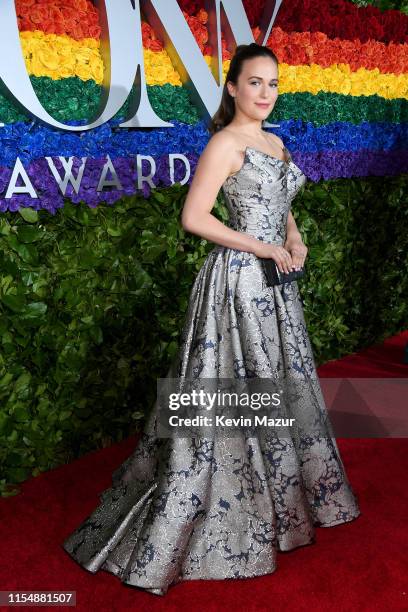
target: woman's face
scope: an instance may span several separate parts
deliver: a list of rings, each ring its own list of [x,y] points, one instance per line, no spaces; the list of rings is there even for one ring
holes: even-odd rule
[[[266,119],[272,111],[278,96],[278,68],[275,62],[272,58],[264,57],[258,57],[243,61],[242,70],[236,86],[230,81],[227,83],[228,91],[235,98],[236,112],[241,112],[251,118],[262,121]]]

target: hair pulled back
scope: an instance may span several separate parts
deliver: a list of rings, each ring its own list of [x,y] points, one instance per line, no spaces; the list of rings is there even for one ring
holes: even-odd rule
[[[234,99],[230,94],[227,87],[227,82],[231,81],[235,86],[241,73],[244,61],[250,59],[257,57],[268,57],[275,61],[276,65],[280,64],[274,52],[267,47],[254,43],[246,45],[238,45],[230,62],[230,66],[225,79],[220,106],[211,119],[208,128],[211,135],[228,125],[232,120],[235,114],[235,104]]]

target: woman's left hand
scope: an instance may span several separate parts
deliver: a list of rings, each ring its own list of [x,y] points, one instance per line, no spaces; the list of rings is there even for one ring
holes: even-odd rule
[[[301,239],[292,240],[288,239],[284,245],[284,248],[290,252],[292,259],[292,267],[297,270],[303,267],[307,255],[308,249]]]

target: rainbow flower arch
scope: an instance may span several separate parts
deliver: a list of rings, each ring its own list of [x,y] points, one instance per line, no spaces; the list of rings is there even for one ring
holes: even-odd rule
[[[280,60],[280,83],[279,100],[268,120],[280,126],[274,129],[291,151],[294,160],[312,182],[337,178],[397,175],[408,171],[408,110],[408,17],[395,9],[382,12],[373,7],[358,8],[353,2],[313,0],[304,11],[302,0],[283,2],[267,44]],[[125,108],[106,124],[89,132],[66,133],[41,125],[22,113],[5,98],[0,96],[0,211],[16,211],[23,207],[46,209],[53,214],[64,205],[65,197],[76,203],[83,201],[93,208],[102,202],[112,204],[120,198],[138,193],[135,154],[148,155],[155,158],[154,187],[172,185],[168,153],[181,153],[187,157],[193,174],[196,162],[209,137],[205,123],[200,117],[160,41],[149,24],[143,21],[142,31],[146,80],[150,102],[157,115],[173,124],[174,128],[127,130],[115,129],[123,118]],[[89,118],[98,103],[104,70],[100,49],[99,13],[90,0],[16,0],[21,45],[27,69],[38,96],[48,112],[60,120],[78,125]],[[205,59],[209,62],[207,15],[198,1],[180,0],[179,4]],[[60,156],[73,158],[73,173],[78,173],[85,157],[86,162],[78,193],[70,184],[63,194],[46,158],[51,157],[58,172],[64,171]],[[36,195],[8,190],[17,157]],[[244,0],[244,4],[255,39],[265,0]],[[116,181],[108,190],[96,191],[107,160],[116,173]],[[175,161],[173,181],[182,181],[186,171],[185,164]],[[223,39],[223,72],[228,70],[231,53]],[[150,193],[151,184],[144,182],[140,192],[147,197]]]

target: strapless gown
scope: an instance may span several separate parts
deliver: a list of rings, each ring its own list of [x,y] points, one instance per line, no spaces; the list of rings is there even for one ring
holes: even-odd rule
[[[225,437],[221,440],[198,437],[177,437],[163,438],[156,436],[157,399],[134,451],[112,474],[112,487],[100,493],[100,504],[62,544],[66,552],[85,569],[93,573],[101,569],[115,574],[122,582],[162,596],[170,586],[185,580],[239,579],[272,573],[277,569],[278,553],[315,542],[315,526],[328,527],[351,521],[360,514],[357,498],[348,480],[329,421],[324,435],[299,439],[274,435]],[[315,381],[313,410],[327,414],[317,377],[297,282],[268,288],[260,262],[254,254],[217,245],[208,255],[194,281],[184,322],[178,354],[168,370],[167,377],[206,378],[272,377],[291,373]],[[228,226],[268,242],[283,245],[285,241],[287,216],[294,198],[307,179],[285,146],[286,159],[282,160],[247,146],[241,170],[227,178],[222,187],[230,215]]]

